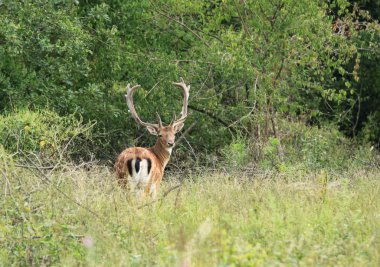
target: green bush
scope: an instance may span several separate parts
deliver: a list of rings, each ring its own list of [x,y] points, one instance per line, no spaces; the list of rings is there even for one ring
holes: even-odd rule
[[[372,142],[380,146],[380,128],[378,127],[380,119],[380,112],[376,112],[368,116],[367,121],[364,122],[364,126],[360,134],[361,139],[367,142]]]
[[[244,166],[249,162],[249,151],[248,147],[247,142],[244,138],[238,137],[240,138],[237,138],[231,143],[223,148],[222,151],[224,162],[225,163],[229,166],[235,169],[239,169]]]
[[[85,124],[74,116],[74,114],[63,117],[52,111],[45,110],[33,112],[28,110],[23,110],[18,112],[0,116],[0,141],[3,145],[4,149],[10,153],[20,156],[30,153],[34,153],[46,159],[51,159],[74,158],[80,155],[85,155],[89,148],[88,146],[91,142],[91,129],[93,125],[89,123]]]
[[[282,150],[279,138],[272,138],[271,136],[267,142],[264,147],[263,150],[263,155],[262,166],[265,168],[274,168],[281,172],[286,170],[286,168],[281,155],[282,151]]]
[[[136,109],[143,119],[152,123],[155,119],[155,112],[159,111],[164,121],[169,122],[173,112],[180,113],[182,92],[173,88],[172,82],[183,76],[191,86],[188,125],[197,120],[197,125],[188,137],[192,149],[183,150],[184,157],[195,154],[200,157],[220,151],[242,132],[244,136],[255,135],[262,143],[275,136],[276,119],[291,117],[295,120],[300,117],[318,124],[335,122],[346,134],[360,136],[377,143],[379,116],[368,117],[378,111],[380,25],[359,9],[352,10],[349,0],[323,2],[306,0],[298,1],[177,1],[117,0],[101,1],[1,0],[0,5],[0,113],[5,114],[15,109],[26,108],[33,110],[52,109],[62,117],[75,112],[87,121],[96,120],[93,150],[100,159],[112,158],[126,146],[134,144],[141,146],[152,144],[149,135],[143,135],[137,143],[132,140],[143,132],[130,117],[123,97],[126,83],[140,83],[143,89],[136,93]]]
[[[371,162],[374,158],[374,151],[371,151],[369,147],[359,145],[353,140],[347,138],[342,133],[338,131],[336,126],[332,125],[323,127],[309,126],[299,123],[287,123],[287,126],[284,126],[284,137],[282,141],[284,148],[286,164],[302,165],[305,169],[312,171],[324,169],[333,170],[338,170],[342,171],[361,166]]]
[[[13,164],[13,161],[11,156],[7,153],[2,145],[0,145],[0,170],[6,172],[7,172],[8,168],[11,168]]]

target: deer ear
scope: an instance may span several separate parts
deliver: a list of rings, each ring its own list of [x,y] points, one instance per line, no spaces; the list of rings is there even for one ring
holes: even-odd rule
[[[174,128],[176,133],[180,131],[182,131],[180,130],[184,127],[184,123],[180,123],[174,126]]]
[[[158,129],[157,129],[154,127],[150,126],[146,126],[146,127],[150,134],[155,135],[157,136],[158,134]]]

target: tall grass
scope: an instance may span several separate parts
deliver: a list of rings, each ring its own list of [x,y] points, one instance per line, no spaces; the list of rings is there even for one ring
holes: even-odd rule
[[[1,168],[0,251],[0,265],[69,266],[175,266],[311,266],[315,265],[330,266],[378,266],[380,262],[380,172],[376,169],[343,173],[338,179],[331,180],[328,172],[305,173],[298,171],[290,171],[281,174],[271,173],[243,174],[203,173],[184,176],[172,174],[166,176],[160,196],[156,202],[141,203],[136,201],[118,187],[112,171],[105,167],[94,166],[62,168],[58,171],[43,170],[43,174],[33,169],[20,168],[11,163],[3,164]],[[174,190],[169,190],[180,182],[179,176],[183,184]]]

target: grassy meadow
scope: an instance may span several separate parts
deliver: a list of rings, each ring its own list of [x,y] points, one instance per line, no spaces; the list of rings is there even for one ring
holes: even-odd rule
[[[183,266],[380,266],[380,171],[375,166],[337,174],[326,171],[310,172],[299,169],[282,172],[227,173],[202,171],[182,174],[168,173],[164,179],[162,189],[156,202],[149,200],[144,203],[138,202],[118,187],[111,168],[95,166],[62,166],[57,170],[40,170],[22,167],[14,163],[3,161],[1,171],[0,266]]]

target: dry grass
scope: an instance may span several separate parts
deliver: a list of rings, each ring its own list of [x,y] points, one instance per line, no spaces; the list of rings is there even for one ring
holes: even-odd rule
[[[293,265],[310,266],[316,265],[331,266],[378,266],[380,262],[380,173],[374,170],[358,171],[341,175],[337,180],[329,181],[326,172],[306,174],[299,171],[290,171],[284,174],[259,174],[255,175],[211,173],[187,176],[180,187],[170,191],[171,187],[178,184],[177,175],[168,175],[164,181],[160,199],[155,203],[143,206],[119,188],[110,170],[105,167],[93,166],[89,168],[68,168],[43,175],[35,171],[3,166],[1,183],[0,252],[0,265],[47,265],[78,266],[231,266]],[[164,191],[170,192],[163,198]]]

